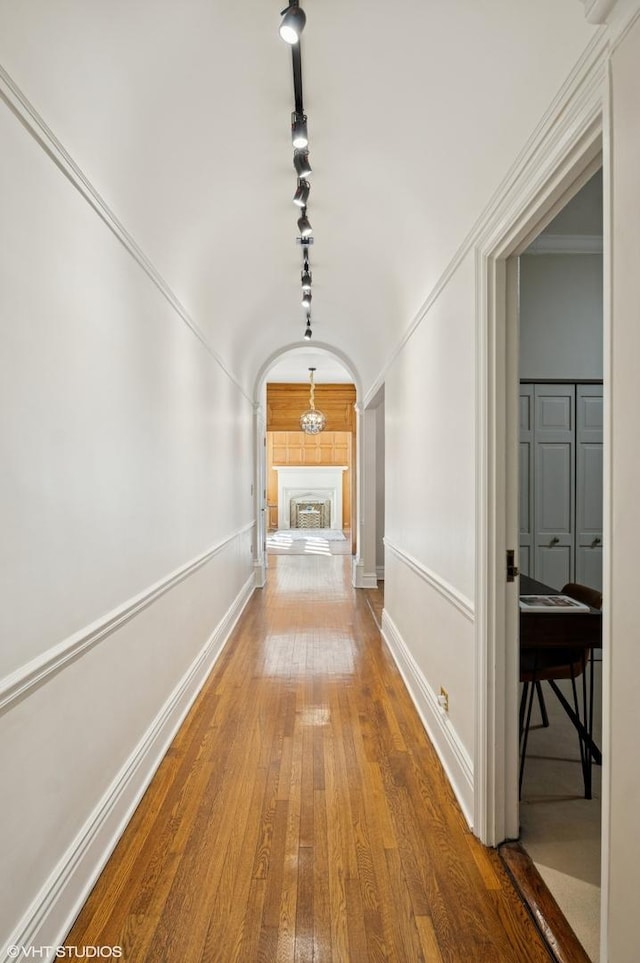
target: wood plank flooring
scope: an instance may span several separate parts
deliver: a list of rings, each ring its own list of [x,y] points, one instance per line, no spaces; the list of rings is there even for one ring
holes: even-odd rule
[[[548,963],[549,953],[513,887],[497,853],[481,846],[469,831],[436,756],[377,629],[364,593],[350,588],[350,557],[334,556],[271,556],[267,588],[256,592],[66,940],[68,946],[121,946],[123,961],[250,963],[367,963],[371,961],[474,963]]]

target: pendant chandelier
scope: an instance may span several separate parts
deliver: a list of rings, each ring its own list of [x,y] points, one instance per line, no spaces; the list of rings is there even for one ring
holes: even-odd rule
[[[313,373],[316,369],[313,367],[309,367],[310,377],[310,397],[309,408],[300,416],[300,426],[303,432],[310,434],[318,434],[326,427],[326,417],[322,412],[315,408],[314,397],[314,386]]]

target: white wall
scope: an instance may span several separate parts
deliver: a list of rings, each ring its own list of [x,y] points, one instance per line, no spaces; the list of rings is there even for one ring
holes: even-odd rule
[[[637,682],[640,677],[640,633],[637,602],[638,544],[640,537],[640,514],[638,506],[638,479],[640,475],[640,445],[638,427],[638,360],[640,356],[640,325],[637,318],[640,301],[640,178],[640,126],[638,122],[638,92],[640,85],[640,19],[635,24],[612,56],[612,262],[611,447],[611,583],[605,586],[605,616],[610,618],[610,703],[611,721],[609,746],[610,760],[605,770],[610,780],[610,800],[605,838],[609,837],[608,963],[634,963],[638,958],[637,910],[640,887],[640,826],[637,815],[640,798],[640,764],[638,754],[638,715]]]
[[[0,766],[3,777],[1,832],[0,941],[50,943],[62,935],[98,866],[227,633],[250,590],[253,474],[252,406],[181,319],[133,257],[5,104],[0,100],[2,159],[0,238],[0,419],[2,535],[0,541],[0,698]]]
[[[417,327],[387,374],[385,389],[386,427],[386,493],[385,632],[397,655],[405,651],[405,675],[443,757],[451,754],[450,773],[469,816],[471,805],[470,770],[474,736],[474,645],[473,631],[475,524],[475,265],[470,252],[459,267],[421,324]],[[434,702],[441,685],[449,692],[449,713],[445,727]]]
[[[602,254],[564,254],[525,254],[520,259],[520,378],[540,380],[551,379],[581,380],[602,379],[603,338],[602,333]]]

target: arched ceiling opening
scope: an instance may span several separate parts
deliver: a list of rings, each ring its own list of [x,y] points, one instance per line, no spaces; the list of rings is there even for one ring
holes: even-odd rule
[[[274,353],[262,366],[256,380],[254,397],[259,404],[264,401],[266,387],[268,383],[292,384],[309,382],[309,367],[315,368],[314,381],[318,384],[355,384],[356,396],[360,396],[360,379],[350,361],[328,347],[320,345],[290,345],[282,351]]]

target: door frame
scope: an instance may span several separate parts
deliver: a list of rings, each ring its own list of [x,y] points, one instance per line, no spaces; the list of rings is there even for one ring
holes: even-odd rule
[[[605,195],[608,183],[607,157],[603,149],[603,98],[600,84],[585,112],[576,116],[565,140],[533,155],[514,188],[476,248],[477,343],[476,348],[476,460],[478,481],[476,499],[476,652],[475,673],[476,711],[474,758],[474,832],[486,844],[492,846],[519,836],[517,700],[518,696],[518,582],[506,583],[506,550],[512,548],[518,553],[518,437],[519,255],[590,178],[604,163]],[[608,253],[605,227],[605,279]],[[605,316],[607,311],[607,292],[605,287]]]

